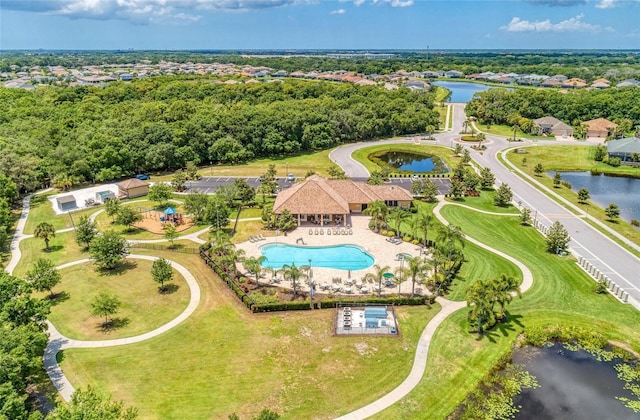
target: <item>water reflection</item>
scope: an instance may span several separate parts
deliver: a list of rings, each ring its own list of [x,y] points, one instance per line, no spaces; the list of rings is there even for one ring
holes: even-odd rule
[[[539,348],[529,347],[516,350],[513,355],[514,363],[524,364],[526,370],[535,376],[540,386],[534,389],[526,389],[513,401],[522,407],[516,416],[517,420],[608,419],[638,419],[639,415],[635,413],[615,397],[635,398],[630,391],[624,389],[624,384],[617,376],[614,366],[616,362],[600,362],[592,355],[582,350],[574,351],[568,350],[560,344],[556,344],[552,347]]]
[[[378,157],[379,159],[396,169],[402,171],[410,171],[418,173],[444,173],[448,171],[448,168],[440,158],[436,156],[429,156],[407,152],[401,152],[391,151],[383,154]]]

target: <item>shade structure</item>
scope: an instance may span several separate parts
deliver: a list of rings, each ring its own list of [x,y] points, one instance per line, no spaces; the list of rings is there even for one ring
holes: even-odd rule
[[[168,208],[164,210],[164,214],[168,215],[172,215],[176,214],[176,209],[170,206],[171,207],[166,207]]]
[[[389,272],[386,273],[384,273],[383,276],[385,279],[393,278],[394,276],[394,274]]]
[[[398,261],[410,259],[412,257],[411,254],[407,253],[398,253],[397,255],[396,253],[396,258]]]

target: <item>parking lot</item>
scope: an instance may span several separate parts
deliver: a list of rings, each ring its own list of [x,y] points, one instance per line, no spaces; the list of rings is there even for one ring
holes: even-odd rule
[[[258,177],[204,177],[197,181],[191,181],[187,182],[187,193],[196,191],[208,194],[214,194],[217,189],[221,186],[231,184],[238,178],[245,179],[250,186],[257,188],[261,183]],[[450,178],[429,178],[438,186],[439,194],[446,194],[450,188]],[[410,190],[413,180],[410,178],[391,178],[388,183],[394,185]],[[289,181],[284,177],[275,178],[281,190],[289,187],[295,183]],[[366,182],[368,178],[352,178],[353,181],[357,181]]]

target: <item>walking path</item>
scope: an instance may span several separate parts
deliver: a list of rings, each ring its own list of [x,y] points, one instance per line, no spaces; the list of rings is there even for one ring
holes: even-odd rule
[[[466,302],[455,302],[442,298],[437,298],[442,308],[426,326],[421,335],[417,347],[412,368],[406,379],[397,387],[389,393],[366,406],[338,418],[338,420],[355,420],[364,419],[379,413],[402,399],[418,386],[424,375],[431,341],[438,327],[448,316],[460,309],[466,307]],[[533,284],[533,276],[530,270],[520,261],[506,254],[467,236],[465,239],[512,262],[522,271],[523,279],[520,288],[522,293],[526,292]],[[456,203],[445,202],[441,195],[439,202],[433,210],[434,215],[444,224],[449,224],[440,213],[440,209],[446,205],[461,205]],[[501,216],[514,216],[510,214],[497,213]],[[463,205],[461,206],[477,211],[482,211]]]
[[[179,316],[152,331],[136,336],[118,339],[93,341],[86,341],[70,339],[61,334],[51,322],[47,321],[48,326],[49,340],[43,357],[44,367],[52,382],[65,401],[69,401],[76,390],[64,374],[57,361],[56,355],[60,350],[75,348],[100,348],[118,346],[136,343],[158,336],[173,328],[188,318],[196,309],[199,303],[201,296],[200,288],[194,276],[183,266],[173,261],[169,261],[173,267],[185,278],[191,294],[189,304]],[[91,262],[91,259],[82,259],[58,266],[57,270],[80,264]],[[160,257],[132,254],[127,258],[154,261]]]

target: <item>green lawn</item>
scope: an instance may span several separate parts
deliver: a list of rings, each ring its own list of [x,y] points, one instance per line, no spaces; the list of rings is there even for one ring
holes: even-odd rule
[[[608,219],[603,209],[594,204],[588,203],[584,204],[578,203],[577,193],[566,187],[554,188],[552,179],[545,174],[538,176],[533,172],[537,163],[542,163],[545,171],[557,170],[562,171],[579,171],[594,170],[604,172],[607,168],[615,174],[631,176],[640,176],[640,168],[615,168],[589,159],[590,154],[589,147],[573,146],[550,146],[546,147],[526,147],[527,154],[517,154],[513,151],[507,153],[508,160],[518,168],[578,207],[640,246],[640,229],[635,228],[628,223],[619,219],[613,222]],[[526,164],[522,164],[522,156],[527,158]],[[633,249],[626,247],[631,252],[638,255]]]
[[[167,284],[174,289],[169,293],[158,293],[158,283],[153,281],[150,274],[152,261],[129,259],[123,267],[112,272],[97,272],[91,262],[61,269],[62,281],[53,291],[62,295],[58,298],[52,301],[52,309],[49,318],[61,333],[70,338],[85,340],[101,340],[128,337],[150,331],[164,324],[179,315],[186,307],[190,298],[190,291],[183,277],[174,269],[174,280]],[[103,292],[117,295],[122,305],[114,318],[122,323],[122,327],[106,330],[100,328],[104,318],[91,315],[90,304],[94,297]]]
[[[501,273],[511,277],[522,280],[522,274],[516,265],[501,257],[470,242],[466,241],[463,250],[465,261],[455,279],[450,286],[450,290],[446,297],[451,300],[460,301],[466,300],[466,292],[469,287],[479,280],[486,279],[497,278]]]
[[[482,214],[455,206],[446,206],[441,213],[452,223],[461,226],[465,233],[524,262],[531,270],[534,276],[534,286],[519,299],[515,298],[509,309],[511,321],[481,338],[469,333],[465,310],[461,310],[443,322],[436,334],[430,350],[427,370],[419,386],[398,404],[394,405],[377,416],[382,419],[403,418],[446,418],[501,356],[509,352],[520,331],[529,326],[552,325],[577,326],[595,329],[609,338],[628,343],[636,351],[640,350],[640,332],[636,327],[640,321],[640,313],[629,305],[623,305],[609,295],[598,295],[593,292],[594,281],[578,268],[571,257],[560,257],[544,252],[543,237],[532,228],[519,226],[517,219]]]
[[[465,197],[457,200],[447,199],[445,200],[457,203],[480,210],[489,212],[509,214],[519,215],[520,213],[518,209],[510,204],[508,207],[501,207],[494,204],[495,191],[491,190],[492,191],[481,190],[479,197]]]
[[[292,173],[297,177],[304,177],[308,171],[314,171],[320,175],[324,176],[328,176],[328,169],[332,163],[328,156],[331,150],[325,150],[317,152],[310,152],[295,156],[277,157],[258,159],[245,163],[207,166],[199,168],[199,172],[201,176],[257,176],[264,174],[267,170],[270,163],[276,165],[277,177],[285,177],[288,173]],[[153,176],[152,181],[168,181],[172,179],[173,173],[159,176]]]
[[[43,194],[39,194],[32,197],[31,202],[31,206],[29,216],[25,225],[24,234],[33,234],[35,227],[42,222],[46,222],[54,226],[56,230],[72,227],[72,217],[75,223],[83,215],[89,215],[99,210],[100,206],[71,212],[71,217],[67,214],[56,215],[54,211],[51,202],[47,199],[51,195],[59,193],[57,192],[50,192]]]
[[[483,124],[476,124],[477,128],[483,132],[488,134],[501,136],[513,139],[514,134],[512,126],[504,125],[495,125],[493,124],[488,127]],[[516,138],[521,138],[541,140],[555,140],[555,137],[536,136],[528,133],[523,132],[522,130],[518,129],[516,133]]]
[[[62,356],[62,367],[72,383],[77,386],[92,385],[140,409],[141,418],[225,418],[234,411],[242,418],[250,418],[266,406],[283,414],[283,418],[331,418],[357,408],[391,390],[401,382],[410,370],[418,337],[426,324],[438,311],[438,304],[431,309],[424,307],[403,307],[397,309],[401,338],[367,337],[335,337],[330,333],[334,310],[310,311],[254,315],[249,313],[195,255],[181,255],[174,258],[191,270],[200,281],[203,291],[201,303],[195,314],[176,328],[161,336],[139,344],[96,350],[76,349],[66,350]]]
[[[354,151],[352,155],[353,159],[354,159],[362,164],[371,172],[382,169],[379,166],[369,160],[368,156],[373,153],[383,151],[395,151],[414,152],[434,155],[442,158],[449,168],[454,167],[457,163],[452,151],[447,147],[432,145],[402,144],[386,144],[367,147]]]
[[[58,235],[50,240],[50,251],[45,251],[45,245],[43,239],[33,238],[24,239],[20,244],[20,249],[22,253],[22,257],[15,269],[13,274],[19,277],[23,277],[28,271],[32,269],[32,264],[39,258],[45,258],[51,260],[56,266],[68,262],[89,257],[89,252],[82,252],[80,248],[75,241],[74,232],[66,232]]]

